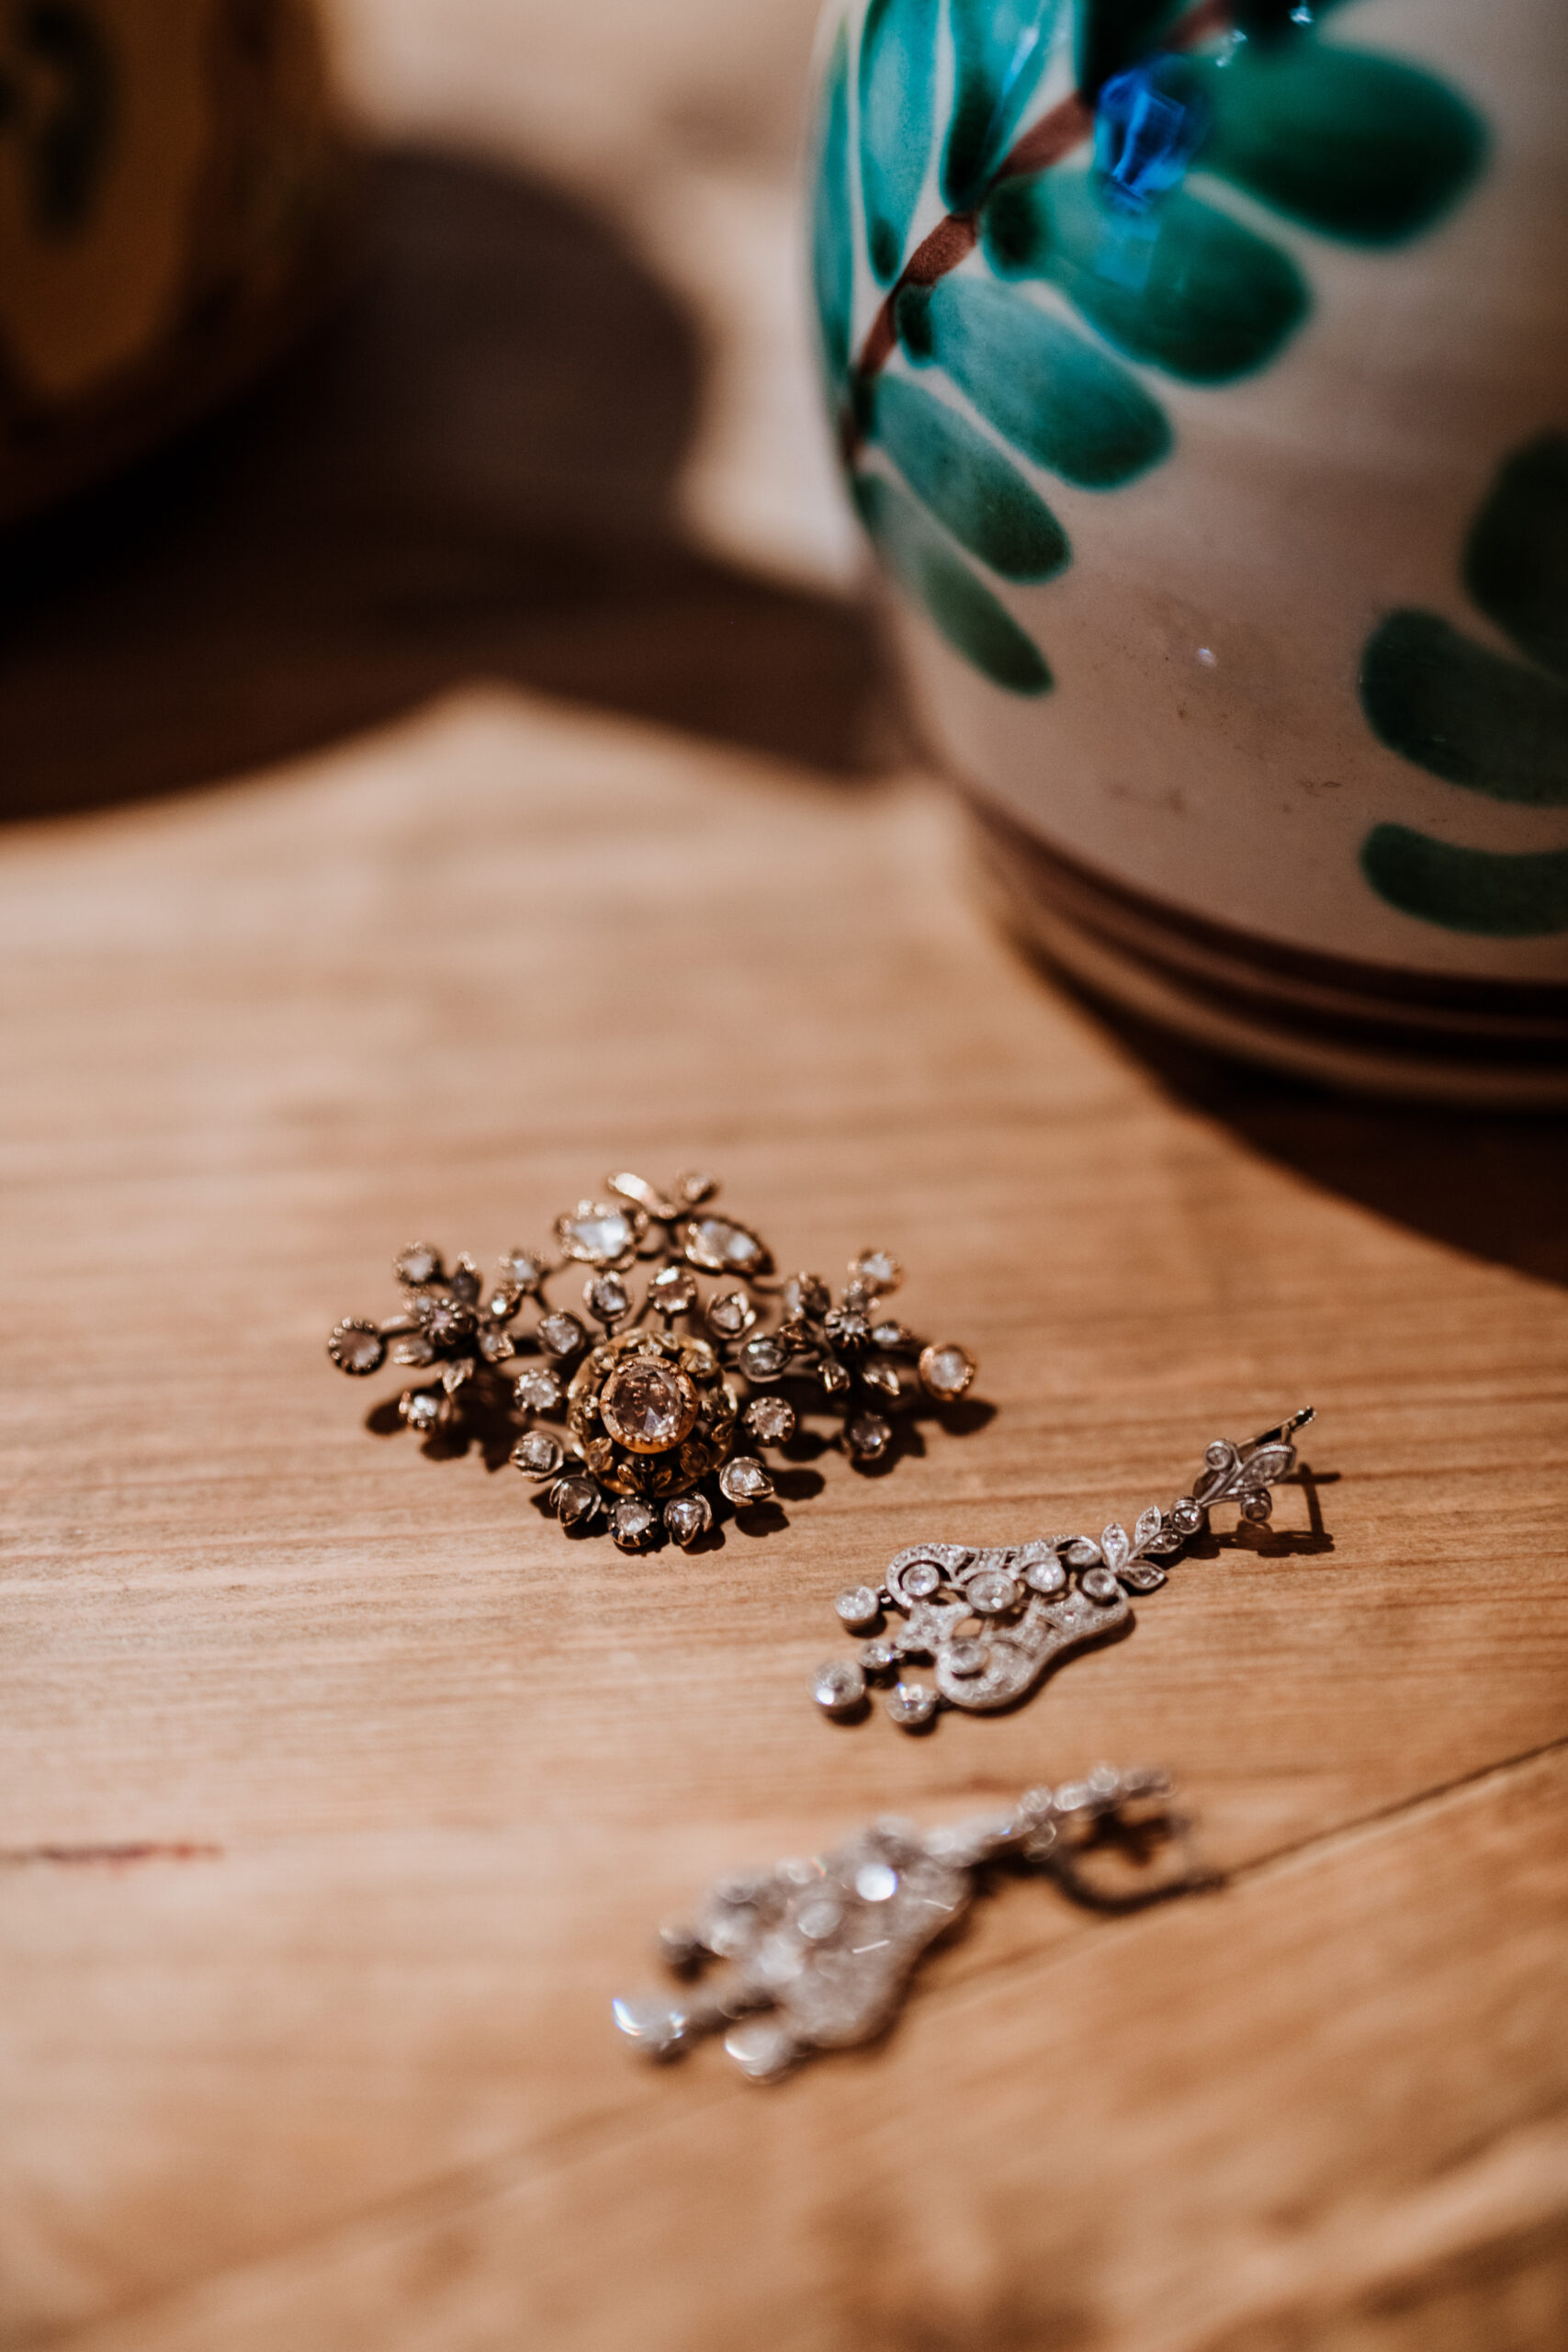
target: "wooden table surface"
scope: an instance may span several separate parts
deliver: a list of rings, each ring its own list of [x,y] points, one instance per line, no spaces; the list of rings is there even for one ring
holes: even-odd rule
[[[1553,2352],[1568,2336],[1568,1129],[1351,1106],[1112,1032],[1010,949],[975,897],[959,819],[908,757],[859,605],[694,539],[671,518],[704,379],[685,314],[605,220],[495,167],[424,156],[389,169],[366,284],[331,333],[258,407],[143,491],[82,520],[0,652],[0,983],[12,1326],[0,1525],[1,2342],[95,2352]],[[786,1261],[834,1270],[871,1241],[906,1260],[909,1319],[971,1342],[991,1414],[870,1478],[829,1453],[783,1524],[689,1556],[567,1543],[513,1474],[378,1434],[321,1352],[328,1324],[388,1300],[391,1250],[416,1233],[492,1260],[626,1164],[661,1179],[708,1163]],[[893,2034],[760,2091],[711,2047],[654,2071],[612,2032],[608,1999],[650,1978],[649,1932],[725,1866],[807,1849],[884,1811],[950,1818],[1104,1757],[1171,1767],[1224,1889],[1118,1919],[1076,1911],[1047,1883],[1010,1883],[926,1968]],[[1245,1437],[1303,1400],[1321,1414],[1273,1532],[1213,1546],[1138,1606],[1132,1637],[1071,1663],[1009,1717],[829,1727],[804,1687],[838,1636],[829,1599],[919,1537],[1008,1542],[1175,1494],[1214,1434]]]

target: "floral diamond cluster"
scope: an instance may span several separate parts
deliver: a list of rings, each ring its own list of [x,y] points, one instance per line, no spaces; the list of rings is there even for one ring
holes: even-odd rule
[[[852,1261],[837,1297],[820,1275],[801,1272],[779,1281],[763,1238],[714,1205],[718,1185],[705,1173],[687,1173],[666,1193],[633,1172],[607,1177],[604,1199],[585,1200],[556,1219],[554,1251],[510,1250],[489,1282],[467,1255],[449,1266],[433,1245],[411,1244],[393,1262],[404,1298],[400,1311],[380,1323],[350,1317],[333,1328],[327,1352],[346,1374],[368,1377],[389,1362],[422,1374],[398,1400],[402,1421],[429,1438],[520,1428],[511,1457],[523,1475],[544,1487],[562,1525],[585,1532],[604,1526],[624,1551],[646,1550],[667,1538],[689,1547],[715,1525],[717,1513],[767,1505],[776,1493],[765,1453],[795,1442],[805,1415],[828,1409],[839,1418],[842,1448],[863,1466],[892,1460],[898,1448],[898,1419],[925,1403],[953,1404],[972,1385],[976,1361],[962,1345],[922,1340],[889,1307],[902,1271],[889,1251],[867,1249]],[[582,1314],[550,1300],[550,1283],[581,1270]]]

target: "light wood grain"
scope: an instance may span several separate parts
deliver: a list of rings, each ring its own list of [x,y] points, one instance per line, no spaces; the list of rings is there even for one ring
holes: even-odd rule
[[[1567,1298],[1551,1278],[1558,1139],[1347,1113],[1275,1090],[1176,1085],[1018,962],[972,902],[955,818],[917,777],[858,786],[488,688],[340,752],[174,802],[12,831],[0,845],[0,968],[14,1329],[3,1517],[4,2305],[7,2346],[479,2347],[1552,2347],[1568,2310],[1562,1992]],[[531,1238],[613,1163],[664,1174],[699,1159],[790,1260],[829,1267],[873,1239],[906,1259],[910,1319],[972,1342],[995,1420],[869,1479],[832,1457],[785,1532],[647,1562],[563,1541],[514,1476],[374,1436],[321,1350],[334,1316],[385,1300],[389,1250],[417,1231],[483,1255]],[[1018,1885],[933,1963],[886,2048],[821,2065],[773,2097],[730,2082],[711,2049],[677,2072],[644,2073],[612,2039],[607,1997],[648,1975],[648,1931],[724,1863],[795,1850],[888,1808],[933,1817],[1108,1755],[1175,1767],[1229,1892],[1116,1924]],[[816,1720],[802,1679],[836,1643],[829,1596],[920,1535],[1001,1541],[1172,1492],[1213,1433],[1244,1434],[1307,1398],[1326,1549],[1263,1537],[1184,1566],[1121,1644],[1069,1666],[1005,1720],[944,1720],[929,1740]],[[117,1862],[67,1852],[141,1840],[188,1849]],[[1300,1488],[1280,1513],[1286,1536],[1311,1532]],[[1457,1175],[1449,1236],[1432,1170]]]

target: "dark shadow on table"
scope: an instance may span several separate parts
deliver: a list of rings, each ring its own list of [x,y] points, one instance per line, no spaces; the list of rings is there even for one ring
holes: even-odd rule
[[[1482,1259],[1508,1265],[1543,1280],[1568,1284],[1568,1117],[1386,1104],[1343,1096],[1236,1063],[1182,1043],[1094,999],[1090,1007],[1175,1099],[1225,1125],[1258,1150],[1393,1221]],[[1286,1230],[1279,1238],[1282,1252],[1292,1246]]]
[[[682,543],[671,500],[701,401],[702,355],[693,323],[609,226],[570,199],[507,171],[434,153],[403,153],[372,165],[364,266],[330,322],[250,400],[119,483],[0,542],[0,820],[48,816],[202,785],[353,735],[466,681],[500,679],[851,775],[884,771],[902,730],[873,627],[858,605],[750,576]],[[1568,1282],[1568,1122],[1382,1108],[1345,1101],[1211,1058],[1106,1014],[1170,1091],[1322,1184],[1438,1239],[1552,1281]]]
[[[608,225],[567,198],[498,168],[432,153],[405,152],[371,165],[362,267],[330,321],[250,400],[122,481],[0,541],[0,818],[47,816],[206,783],[345,737],[468,680],[499,679],[853,775],[885,766],[895,722],[873,628],[857,605],[749,575],[683,544],[672,512],[672,491],[698,415],[702,356],[694,325]]]

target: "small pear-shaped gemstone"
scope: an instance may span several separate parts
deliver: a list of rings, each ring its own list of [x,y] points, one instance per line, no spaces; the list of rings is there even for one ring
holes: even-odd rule
[[[745,1274],[760,1271],[766,1262],[766,1252],[759,1238],[743,1227],[716,1215],[690,1219],[682,1229],[684,1250],[689,1259],[705,1271]]]

